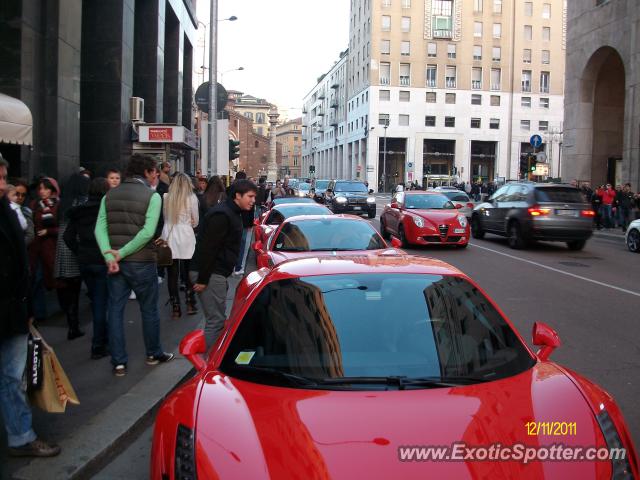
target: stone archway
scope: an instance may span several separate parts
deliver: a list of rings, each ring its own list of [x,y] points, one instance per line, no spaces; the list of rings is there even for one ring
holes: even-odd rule
[[[587,63],[582,77],[580,91],[581,103],[587,107],[582,113],[584,117],[584,127],[591,130],[591,165],[586,170],[592,183],[600,185],[609,182],[616,182],[616,175],[619,179],[624,149],[625,91],[625,69],[623,61],[617,51],[610,47],[602,47],[593,54]]]

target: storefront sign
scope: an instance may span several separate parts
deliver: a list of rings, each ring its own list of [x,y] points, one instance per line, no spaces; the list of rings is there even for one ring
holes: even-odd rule
[[[150,127],[148,135],[149,135],[149,141],[154,141],[171,142],[173,139],[173,131],[171,127],[166,127],[158,128]]]

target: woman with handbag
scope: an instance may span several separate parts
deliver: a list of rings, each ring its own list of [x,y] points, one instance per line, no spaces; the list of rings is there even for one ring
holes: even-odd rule
[[[186,297],[187,313],[191,315],[197,313],[195,295],[192,289],[192,283],[189,278],[189,262],[195,250],[196,239],[194,229],[199,224],[199,206],[197,197],[194,193],[191,181],[185,173],[178,173],[174,178],[169,188],[168,193],[164,194],[163,208],[164,222],[161,239],[166,242],[171,250],[173,263],[168,268],[168,287],[172,309],[172,318],[178,318],[182,315],[179,294],[178,277],[181,277],[186,287]]]

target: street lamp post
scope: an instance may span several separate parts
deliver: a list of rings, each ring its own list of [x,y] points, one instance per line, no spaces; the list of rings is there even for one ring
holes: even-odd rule
[[[223,86],[224,84],[224,74],[229,73],[235,71],[243,71],[244,69],[245,68],[241,66],[239,67],[221,72],[220,71],[220,75],[221,81],[220,82]]]
[[[386,166],[387,144],[387,135],[388,121],[384,126],[384,132],[383,155],[383,192],[385,192],[386,194],[387,184]]]

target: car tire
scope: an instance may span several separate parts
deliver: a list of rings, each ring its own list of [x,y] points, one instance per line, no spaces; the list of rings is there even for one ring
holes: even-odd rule
[[[386,226],[381,216],[380,221],[380,233],[383,238],[383,239],[388,240],[392,237],[391,236],[389,232],[387,231]]]
[[[520,224],[516,221],[511,221],[508,226],[508,239],[509,247],[513,249],[521,249],[525,247],[527,243],[524,238],[522,234],[522,230]]]
[[[567,246],[569,250],[576,251],[582,250],[585,246],[586,244],[586,240],[573,240],[575,241],[571,241],[567,242]]]
[[[398,237],[401,242],[401,247],[406,249],[409,245],[409,243],[407,239],[405,234],[403,225],[401,223],[398,227]]]
[[[478,239],[483,239],[485,235],[485,231],[482,228],[480,221],[477,215],[474,215],[471,220],[471,233],[473,238]]]
[[[368,214],[368,218],[370,219],[375,218],[376,214],[376,211],[369,211]]]
[[[626,244],[627,242],[627,247],[630,252],[636,253],[640,253],[640,231],[636,230],[637,229],[632,229],[628,234]]]

